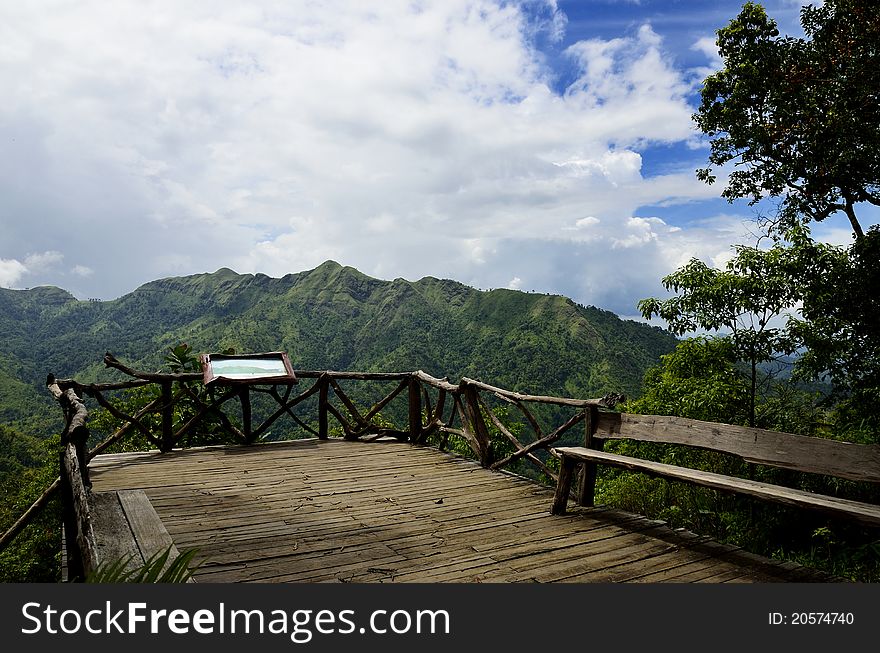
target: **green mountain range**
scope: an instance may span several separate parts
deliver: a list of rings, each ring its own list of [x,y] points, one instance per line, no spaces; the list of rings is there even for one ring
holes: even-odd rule
[[[285,350],[296,368],[371,371],[409,371],[418,369],[456,381],[464,375],[522,392],[594,398],[612,392],[638,395],[644,371],[675,346],[675,338],[658,328],[622,319],[607,311],[580,305],[565,297],[508,290],[479,291],[457,282],[429,277],[414,282],[398,279],[383,282],[329,260],[315,269],[278,278],[237,273],[225,268],[213,273],[155,280],[113,301],[81,301],[57,287],[42,287],[29,290],[0,290],[0,421],[37,436],[59,420],[44,387],[46,373],[86,380],[116,378],[100,361],[106,351],[141,369],[158,369],[169,348],[185,341],[197,351],[213,352],[234,348],[238,353]]]

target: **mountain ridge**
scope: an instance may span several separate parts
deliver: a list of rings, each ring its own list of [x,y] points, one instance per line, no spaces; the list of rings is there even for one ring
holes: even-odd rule
[[[100,363],[107,350],[138,368],[158,369],[168,348],[185,341],[197,351],[220,351],[231,347],[240,352],[286,350],[296,368],[377,371],[422,369],[438,376],[479,378],[521,392],[597,397],[610,392],[638,393],[645,370],[676,345],[674,337],[656,327],[621,319],[608,311],[579,304],[564,296],[499,289],[484,292],[453,280],[425,277],[417,281],[376,279],[331,260],[312,269],[275,278],[262,274],[238,274],[226,267],[207,273],[153,280],[112,301],[81,301],[62,289],[47,286],[23,291],[0,290],[0,385],[20,396],[25,385],[31,390],[24,403],[0,397],[0,419],[30,430],[27,412],[49,402],[42,384],[47,373],[87,380],[114,378]],[[35,430],[47,428],[36,421]]]

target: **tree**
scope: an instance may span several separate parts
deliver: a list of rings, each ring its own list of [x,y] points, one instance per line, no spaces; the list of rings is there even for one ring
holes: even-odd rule
[[[772,360],[780,353],[791,353],[795,347],[787,330],[773,321],[795,303],[792,284],[784,266],[789,251],[777,242],[769,249],[741,246],[735,247],[736,255],[723,270],[712,268],[696,258],[662,280],[664,288],[680,294],[667,299],[648,298],[639,302],[638,308],[647,320],[657,316],[667,322],[670,330],[679,336],[700,330],[727,332],[734,360],[747,362],[749,371],[748,422],[751,427],[756,423],[756,401],[760,363]]]
[[[739,423],[748,417],[743,409],[748,403],[750,388],[736,368],[737,356],[732,341],[727,338],[696,337],[683,340],[674,351],[661,357],[660,364],[649,369],[644,380],[645,390],[642,396],[626,405],[626,411],[635,413],[678,416],[702,420],[729,423]]]
[[[822,6],[805,6],[800,16],[805,38],[783,37],[760,5],[748,1],[737,18],[718,32],[717,44],[725,67],[704,81],[701,105],[693,117],[699,129],[710,137],[709,167],[698,171],[698,178],[712,184],[716,179],[711,166],[734,164],[722,196],[730,201],[748,197],[753,205],[766,197],[779,198],[780,226],[785,230],[802,221],[821,221],[838,211],[846,214],[857,240],[865,235],[855,211],[858,204],[867,202],[880,206],[880,4],[873,0],[826,0]]]
[[[789,318],[788,329],[791,338],[806,349],[797,361],[796,370],[801,378],[826,378],[833,383],[837,400],[853,403],[846,411],[862,420],[868,418],[875,430],[880,424],[880,295],[876,292],[880,285],[880,228],[872,227],[848,249],[815,242],[802,234],[793,240],[788,259],[788,273],[796,287],[796,297],[801,303],[799,315]]]
[[[61,440],[57,435],[41,440],[0,424],[0,442],[3,452],[0,456],[0,533],[4,533],[44,491],[58,474],[58,452]],[[60,502],[56,495],[44,508],[0,553],[0,582],[57,582],[60,570],[61,535]]]
[[[800,14],[804,38],[780,36],[776,24],[757,3],[746,2],[738,16],[716,34],[724,68],[705,79],[695,123],[710,139],[709,167],[696,171],[700,179],[712,184],[716,179],[713,167],[732,166],[722,196],[731,201],[745,197],[753,204],[770,197],[778,201],[778,221],[769,225],[769,234],[778,241],[777,276],[789,279],[789,299],[798,309],[785,326],[788,347],[799,351],[796,370],[803,379],[828,379],[834,384],[837,398],[851,402],[854,418],[872,417],[874,424],[880,424],[880,388],[880,312],[874,291],[880,276],[880,232],[863,228],[856,211],[868,203],[880,206],[880,4],[869,0],[827,0],[819,6],[805,6]],[[845,213],[856,240],[848,249],[815,243],[809,232],[810,221],[821,221],[836,213]]]

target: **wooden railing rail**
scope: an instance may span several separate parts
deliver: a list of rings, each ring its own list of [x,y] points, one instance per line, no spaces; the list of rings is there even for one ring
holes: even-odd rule
[[[441,449],[450,448],[450,437],[459,438],[483,466],[499,470],[525,460],[553,482],[557,477],[545,452],[574,426],[587,419],[591,412],[614,405],[622,396],[610,395],[602,399],[580,399],[520,393],[464,376],[456,385],[447,378],[437,378],[421,370],[410,372],[370,372],[323,370],[296,370],[296,378],[314,380],[310,387],[291,398],[291,385],[280,392],[277,385],[224,388],[207,392],[201,385],[202,376],[197,372],[174,373],[147,372],[133,368],[109,353],[104,356],[104,364],[131,377],[128,381],[86,384],[70,379],[56,381],[59,387],[94,398],[99,405],[162,451],[169,451],[207,419],[214,418],[214,424],[240,443],[252,443],[265,437],[273,423],[286,414],[301,428],[322,440],[329,437],[331,416],[345,439],[392,437],[422,445],[436,438]],[[152,403],[149,410],[131,416],[112,403],[105,393],[158,384],[161,397]],[[372,405],[360,407],[343,385],[352,382],[396,382],[396,386]],[[375,423],[381,411],[401,395],[406,397],[407,407],[405,428]],[[250,392],[266,393],[275,400],[277,407],[260,425],[252,426]],[[543,429],[536,417],[535,405],[552,406],[558,415],[559,410],[574,409],[574,414],[558,424]],[[513,408],[526,432],[514,434],[489,405],[489,399]],[[297,414],[294,408],[317,393],[317,424]],[[182,424],[174,424],[173,410],[184,398],[198,409]],[[237,398],[241,401],[241,424],[234,423],[222,409],[224,403]],[[141,419],[147,412],[161,415],[161,428],[156,433]]]
[[[91,484],[88,473],[88,459],[86,449],[89,433],[87,425],[88,411],[80,397],[71,389],[61,389],[51,374],[47,379],[47,386],[50,392],[59,403],[65,415],[65,426],[61,436],[62,451],[60,457],[60,485],[62,502],[62,519],[67,543],[69,575],[73,578],[83,579],[97,567],[98,560],[97,547],[92,521],[89,498]]]

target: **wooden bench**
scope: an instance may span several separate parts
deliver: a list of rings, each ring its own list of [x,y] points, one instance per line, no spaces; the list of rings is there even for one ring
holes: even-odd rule
[[[850,500],[772,484],[606,452],[602,450],[606,440],[619,439],[690,446],[736,455],[748,462],[802,472],[821,474],[856,481],[880,483],[880,445],[863,445],[765,430],[672,417],[594,412],[587,429],[585,447],[561,447],[550,450],[562,461],[551,514],[564,514],[571,489],[575,466],[583,466],[582,484],[577,499],[580,505],[593,506],[597,464],[607,465],[798,507],[812,509],[858,521],[871,526],[880,526],[880,505]]]
[[[130,559],[126,569],[137,569],[153,556],[170,548],[170,552],[165,565],[166,569],[178,557],[179,553],[170,535],[143,490],[121,490],[108,492],[98,492],[90,494],[91,513],[97,548],[97,564],[111,563],[121,559]],[[191,578],[188,582],[194,582]]]

